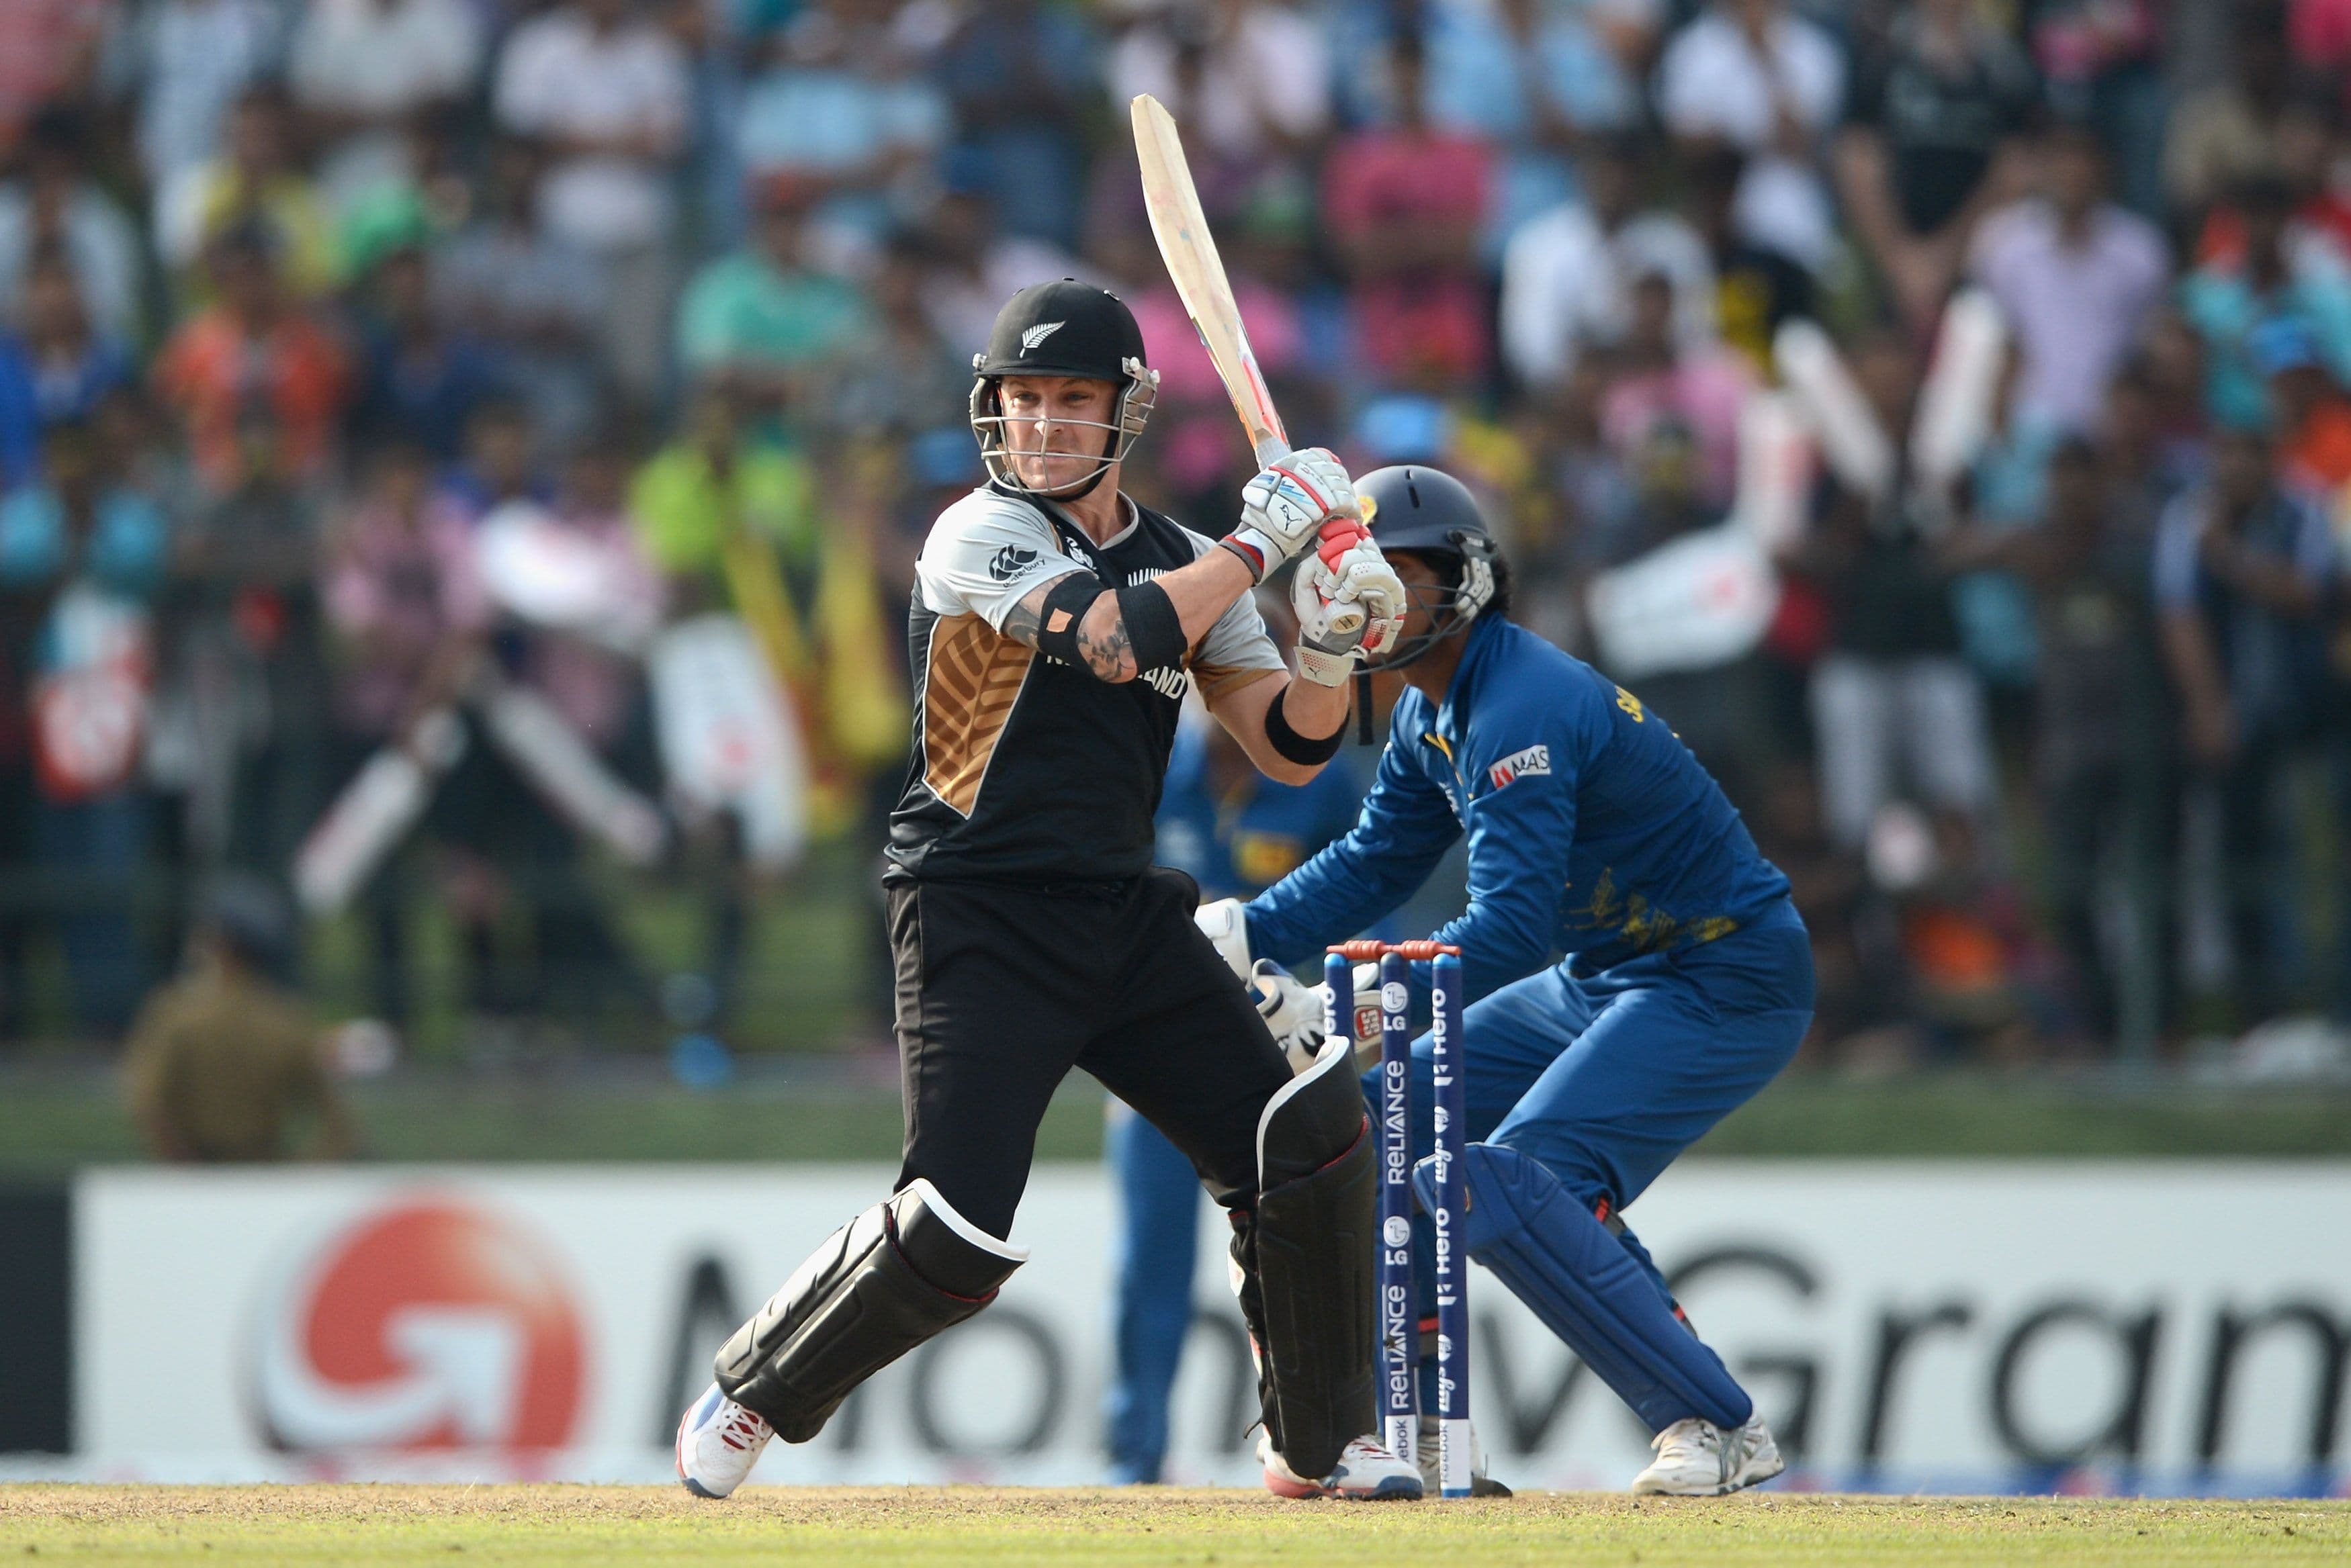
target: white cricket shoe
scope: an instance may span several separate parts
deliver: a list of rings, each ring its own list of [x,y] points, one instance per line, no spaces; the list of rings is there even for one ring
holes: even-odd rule
[[[1426,1495],[1434,1497],[1441,1495],[1439,1420],[1434,1414],[1424,1413],[1419,1416],[1415,1456]],[[1492,1479],[1488,1472],[1488,1458],[1473,1422],[1468,1428],[1469,1437],[1471,1496],[1506,1498],[1514,1495],[1508,1486]]]
[[[1786,1468],[1768,1428],[1759,1417],[1729,1431],[1703,1419],[1693,1417],[1676,1422],[1656,1435],[1652,1445],[1658,1457],[1632,1481],[1632,1493],[1716,1497],[1771,1480]]]
[[[1270,1434],[1260,1434],[1259,1450],[1266,1487],[1278,1497],[1299,1499],[1334,1497],[1353,1501],[1417,1500],[1423,1496],[1423,1482],[1416,1467],[1385,1449],[1371,1435],[1360,1438],[1347,1444],[1333,1472],[1315,1481],[1297,1476],[1272,1446]]]
[[[766,1418],[726,1397],[715,1382],[682,1417],[675,1443],[676,1469],[684,1489],[699,1498],[726,1499],[745,1480],[775,1432]]]

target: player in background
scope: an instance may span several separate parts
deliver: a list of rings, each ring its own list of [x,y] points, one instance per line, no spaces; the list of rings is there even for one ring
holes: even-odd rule
[[[1234,532],[1212,542],[1122,493],[1121,460],[1144,427],[1156,385],[1134,316],[1111,294],[1069,280],[1024,288],[1005,306],[976,365],[970,412],[990,482],[945,510],[921,550],[908,637],[916,685],[914,759],[891,824],[886,876],[905,1114],[903,1165],[891,1196],[841,1227],[716,1355],[715,1384],[680,1419],[676,1467],[689,1490],[715,1498],[733,1491],[773,1436],[806,1442],[865,1377],[990,1303],[1029,1254],[1008,1241],[1043,1112],[1067,1073],[1081,1066],[1169,1136],[1231,1219],[1237,1293],[1259,1357],[1266,1485],[1283,1496],[1419,1497],[1418,1473],[1374,1440],[1374,1155],[1361,1094],[1345,1051],[1333,1045],[1298,1073],[1194,923],[1198,888],[1182,873],[1153,867],[1153,823],[1184,698],[1191,687],[1259,769],[1285,783],[1307,784],[1338,751],[1365,624],[1334,631],[1331,600],[1352,596],[1388,632],[1402,615],[1402,587],[1362,528],[1347,472],[1327,452],[1292,453],[1249,483]],[[1292,678],[1250,595],[1271,569],[1304,552],[1299,675]]]
[[[1119,1199],[1120,1226],[1113,1268],[1113,1366],[1103,1407],[1112,1480],[1120,1485],[1159,1481],[1168,1440],[1171,1394],[1192,1320],[1200,1203],[1198,1177],[1180,1149],[1121,1101],[1107,1102],[1104,1156]],[[1339,757],[1305,785],[1286,784],[1262,776],[1228,734],[1194,708],[1178,733],[1156,822],[1157,858],[1193,877],[1205,898],[1246,898],[1263,890],[1352,826],[1363,793],[1359,776]]]
[[[1370,528],[1405,585],[1411,609],[1394,649],[1366,664],[1404,677],[1375,781],[1351,834],[1253,901],[1206,906],[1199,919],[1238,974],[1257,960],[1298,964],[1382,918],[1419,885],[1458,836],[1468,835],[1468,910],[1436,934],[1462,950],[1466,1011],[1468,1247],[1646,1421],[1656,1455],[1632,1490],[1684,1495],[1723,1494],[1778,1475],[1784,1463],[1748,1396],[1687,1321],[1622,1214],[1679,1153],[1770,1081],[1794,1054],[1811,1021],[1814,982],[1806,935],[1782,874],[1764,859],[1720,790],[1656,713],[1598,672],[1509,620],[1509,574],[1474,499],[1455,479],[1426,467],[1387,467],[1357,485]],[[1430,1345],[1433,1237],[1424,1216],[1416,1250],[1425,1346]],[[1428,1153],[1429,1044],[1415,1044],[1417,1154]],[[1425,1414],[1421,1451],[1426,1479],[1437,1449]],[[1434,1410],[1430,1356],[1423,1352],[1423,1411]],[[1376,981],[1359,969],[1357,1008],[1372,1002]]]

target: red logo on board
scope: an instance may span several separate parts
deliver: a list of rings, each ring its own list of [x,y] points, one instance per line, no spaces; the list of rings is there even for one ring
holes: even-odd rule
[[[329,1237],[263,1305],[254,1384],[258,1418],[272,1446],[293,1451],[553,1448],[569,1441],[581,1407],[584,1379],[583,1336],[570,1290],[548,1246],[517,1221],[451,1198],[404,1201],[367,1214]]]

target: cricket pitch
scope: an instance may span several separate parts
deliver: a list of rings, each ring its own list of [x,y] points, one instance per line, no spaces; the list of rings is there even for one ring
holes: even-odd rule
[[[484,1562],[528,1564],[854,1563],[864,1568],[898,1564],[1207,1563],[1222,1568],[1477,1564],[2036,1564],[2340,1563],[2351,1560],[2351,1501],[2044,1498],[1906,1499],[1759,1492],[1720,1500],[1638,1500],[1609,1494],[1540,1494],[1474,1502],[1357,1505],[1285,1502],[1245,1490],[752,1488],[726,1503],[699,1502],[670,1489],[547,1486],[318,1485],[268,1487],[0,1486],[0,1559],[91,1564],[161,1563],[319,1564]]]

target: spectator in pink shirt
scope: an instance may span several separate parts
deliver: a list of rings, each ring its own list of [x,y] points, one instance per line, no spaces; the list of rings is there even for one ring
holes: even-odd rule
[[[2289,0],[2288,36],[2298,64],[2313,71],[2339,70],[2351,63],[2351,0]]]
[[[1694,449],[1697,498],[1712,508],[1728,507],[1736,489],[1740,413],[1753,386],[1753,375],[1739,354],[1714,342],[1687,348],[1677,332],[1675,284],[1666,274],[1653,271],[1636,279],[1632,295],[1632,320],[1622,352],[1623,371],[1603,396],[1602,427],[1610,446],[1629,459],[1644,448],[1656,427],[1668,421],[1687,431]]]
[[[1998,303],[2016,342],[2021,365],[2011,393],[2011,414],[2035,428],[2081,433],[2094,430],[2102,415],[2107,387],[2141,339],[2152,314],[2162,304],[2170,266],[2162,234],[2151,223],[2106,199],[2104,150],[2090,130],[2064,126],[2046,137],[2034,160],[2043,193],[1990,215],[1978,233],[1971,270]]]
[[[1238,458],[1228,397],[1176,293],[1164,279],[1139,295],[1127,296],[1143,332],[1150,361],[1162,374],[1155,428],[1158,472],[1189,505],[1201,505],[1229,487]],[[1303,349],[1298,308],[1289,297],[1237,268],[1231,283],[1263,374],[1277,382],[1298,368]]]
[[[517,525],[540,529],[563,554],[565,576],[594,585],[577,602],[517,616],[515,674],[548,701],[590,748],[610,754],[621,742],[640,700],[642,682],[638,654],[660,625],[666,597],[664,581],[647,561],[627,504],[629,443],[615,432],[587,443],[568,461],[554,504],[543,510],[528,502],[513,504],[538,515],[517,519],[504,508],[483,520],[483,533]]]
[[[639,654],[660,625],[665,587],[644,554],[626,497],[632,454],[629,431],[616,423],[570,456],[551,506],[517,501],[484,518],[475,535],[481,580],[496,605],[495,641],[507,679],[542,699],[565,726],[616,773],[643,787],[653,771]],[[549,1012],[580,1020],[604,1007],[644,1002],[647,987],[587,877],[583,836],[508,758],[495,777],[484,777],[465,818],[454,825],[471,854],[470,882],[485,925],[512,925],[517,911],[532,931],[527,958],[485,953],[475,969],[500,978],[495,986],[477,983],[475,1007],[484,1013],[532,1017]]]
[[[336,714],[344,735],[366,746],[404,737],[425,711],[452,698],[469,671],[489,618],[489,607],[475,567],[473,540],[462,507],[432,499],[432,469],[426,454],[413,443],[394,441],[373,454],[360,497],[330,533],[323,569],[322,594],[329,627],[344,653],[336,682]]]
[[[362,488],[330,529],[320,566],[320,593],[335,655],[332,707],[342,777],[353,776],[373,753],[388,743],[413,743],[420,718],[455,699],[475,668],[489,618],[465,509],[451,498],[434,498],[430,459],[413,443],[391,442],[367,459]],[[397,1028],[407,1023],[412,1002],[402,890],[395,860],[378,869],[360,895],[370,936],[372,1000],[376,1014]],[[475,962],[470,966],[477,992],[486,981],[490,924],[486,901],[468,896],[461,876],[439,890],[441,902],[454,909]],[[480,774],[442,781],[434,798],[437,808],[481,794]],[[428,818],[435,839],[448,838],[445,808]]]
[[[43,105],[80,100],[89,94],[116,7],[111,0],[11,0],[0,8],[0,142],[11,141]]]
[[[1372,370],[1389,381],[1444,388],[1484,378],[1492,352],[1484,288],[1477,265],[1478,246],[1491,192],[1491,153],[1481,142],[1437,130],[1426,119],[1422,44],[1416,34],[1404,33],[1392,45],[1393,126],[1359,132],[1336,145],[1325,171],[1324,214],[1352,282],[1352,302],[1362,354]]]

